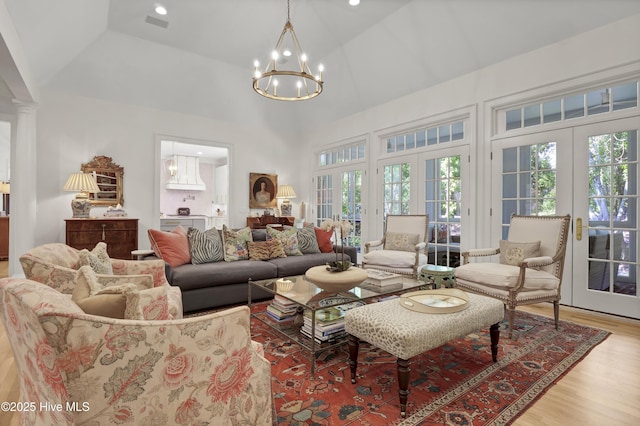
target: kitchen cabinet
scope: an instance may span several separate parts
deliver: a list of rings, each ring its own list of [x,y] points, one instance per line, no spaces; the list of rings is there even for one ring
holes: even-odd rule
[[[138,249],[138,219],[126,218],[74,218],[72,219],[65,219],[66,225],[66,244],[79,250],[84,249],[92,250],[98,242],[105,242],[107,245],[107,251],[110,257],[121,259],[131,259],[131,252]]]
[[[202,216],[196,217],[186,216],[182,217],[160,218],[161,230],[166,231],[171,231],[179,225],[186,229],[193,227],[198,229],[201,231],[205,231],[206,227],[206,217]]]
[[[228,204],[229,180],[229,167],[230,166],[226,165],[215,167],[215,175],[214,188],[215,186],[214,200],[213,200],[215,204]]]
[[[216,216],[212,217],[212,225],[217,229],[221,230],[223,227],[223,225],[229,226],[228,217],[224,216]]]

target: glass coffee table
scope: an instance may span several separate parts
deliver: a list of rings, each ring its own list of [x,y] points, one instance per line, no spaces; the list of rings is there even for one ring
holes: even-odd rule
[[[409,277],[403,277],[402,282],[383,287],[370,286],[365,283],[348,291],[338,293],[324,291],[302,276],[297,276],[255,281],[249,280],[248,293],[248,306],[252,307],[252,288],[259,288],[273,294],[280,300],[289,305],[294,305],[296,309],[296,314],[286,320],[278,322],[265,311],[251,313],[252,316],[263,322],[271,329],[310,352],[311,358],[311,377],[315,377],[315,362],[317,354],[342,345],[347,341],[346,336],[342,336],[333,340],[317,342],[315,338],[307,337],[301,330],[304,323],[304,317],[310,318],[310,336],[316,336],[317,315],[326,313],[328,308],[338,308],[338,310],[346,310],[353,307],[380,300],[394,295],[429,287],[425,282]],[[276,285],[279,279],[294,282],[290,290],[284,291]]]

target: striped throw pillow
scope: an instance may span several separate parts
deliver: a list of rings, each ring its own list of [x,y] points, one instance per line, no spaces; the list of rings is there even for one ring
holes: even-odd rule
[[[199,264],[215,262],[224,260],[224,253],[222,240],[219,231],[214,228],[207,230],[203,232],[196,228],[190,227],[187,233],[189,244],[192,264]]]
[[[308,254],[319,253],[321,252],[319,247],[317,238],[313,223],[307,223],[301,228],[296,228],[297,230],[298,245],[300,250],[303,254]],[[285,231],[287,231],[294,228],[290,226],[284,226]]]

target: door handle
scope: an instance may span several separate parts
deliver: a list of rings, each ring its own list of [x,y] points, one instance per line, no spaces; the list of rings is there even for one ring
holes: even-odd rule
[[[578,217],[577,219],[576,217],[576,239],[579,241],[583,240],[582,239],[582,232],[583,228],[588,230],[588,226],[583,226],[582,223],[582,218]]]

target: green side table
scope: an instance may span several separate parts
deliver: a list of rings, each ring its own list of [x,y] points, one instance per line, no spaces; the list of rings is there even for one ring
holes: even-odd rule
[[[454,288],[454,268],[446,266],[427,264],[421,268],[418,279],[428,284],[431,284],[433,289],[446,288]]]

